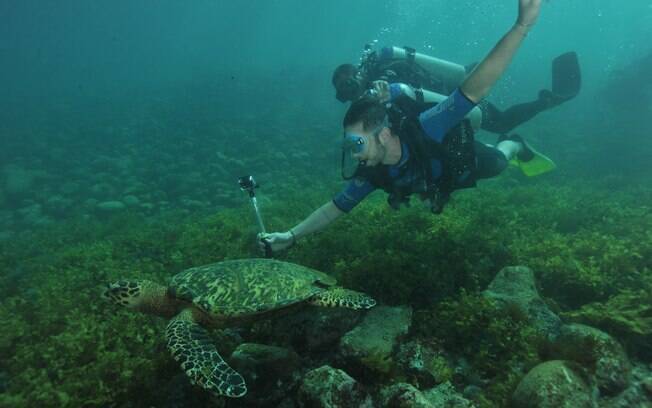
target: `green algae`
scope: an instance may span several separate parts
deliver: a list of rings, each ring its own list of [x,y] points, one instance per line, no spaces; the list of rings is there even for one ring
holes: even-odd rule
[[[478,295],[504,265],[525,264],[534,270],[543,295],[553,300],[569,319],[575,317],[615,335],[635,350],[644,350],[649,334],[649,310],[645,309],[652,284],[649,261],[652,257],[652,214],[641,204],[639,191],[602,195],[586,186],[564,187],[537,185],[502,190],[490,189],[470,191],[455,197],[443,215],[435,217],[417,205],[399,212],[390,211],[380,196],[364,203],[330,229],[306,239],[278,257],[333,273],[343,285],[370,293],[385,304],[413,306],[417,317],[412,335],[436,342],[448,351],[463,355],[490,385],[479,398],[482,406],[502,406],[522,374],[518,367],[536,363],[535,343],[518,313],[499,312]],[[0,245],[0,268],[8,272],[0,277],[0,324],[11,329],[0,331],[0,370],[10,378],[5,392],[0,395],[0,406],[139,406],[160,405],[164,397],[159,390],[180,371],[166,352],[163,337],[164,320],[121,312],[99,301],[99,288],[109,280],[138,277],[164,282],[175,273],[190,266],[227,259],[256,256],[252,211],[247,207],[194,218],[167,218],[147,221],[127,214],[101,222],[82,222],[50,227],[36,234]],[[269,230],[286,230],[320,204],[323,194],[298,192],[294,198],[264,208]]]

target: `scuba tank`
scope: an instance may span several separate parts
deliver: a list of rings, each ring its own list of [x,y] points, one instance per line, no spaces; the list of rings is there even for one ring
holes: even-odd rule
[[[401,93],[407,96],[412,100],[429,104],[434,103],[439,103],[446,99],[447,96],[429,90],[421,89],[416,90],[410,86],[405,84],[393,84],[390,86],[394,86],[398,85]],[[472,127],[476,132],[480,128],[483,116],[482,112],[478,106],[476,106],[464,117],[469,120]]]
[[[467,75],[466,68],[462,65],[430,56],[422,53],[417,53],[414,48],[406,47],[386,46],[381,49],[378,57],[380,61],[395,60],[405,60],[411,63],[415,63],[427,71],[436,78],[453,88],[459,86]]]

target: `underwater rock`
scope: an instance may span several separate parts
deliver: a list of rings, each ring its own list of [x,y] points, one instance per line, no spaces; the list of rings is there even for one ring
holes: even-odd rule
[[[31,190],[32,190],[36,177],[34,173],[16,165],[7,165],[2,170],[3,186],[6,194],[11,197],[20,197],[28,195]]]
[[[77,182],[71,181],[67,181],[60,186],[59,191],[63,194],[69,196],[73,195],[77,193],[81,190],[81,185]]]
[[[347,407],[368,408],[372,408],[373,404],[371,398],[357,382],[343,370],[333,368],[327,365],[313,370],[307,373],[304,377],[298,393],[298,402],[300,407],[323,408]]]
[[[60,195],[55,195],[47,199],[44,205],[45,211],[58,217],[62,217],[66,215],[66,213],[73,204],[73,201]]]
[[[652,358],[652,294],[645,291],[635,292],[628,291],[612,297],[605,303],[593,303],[583,306],[580,310],[566,313],[562,315],[566,321],[584,324],[598,328],[615,336],[623,343],[630,352],[634,351],[638,355],[647,359]]]
[[[614,339],[606,333],[591,327],[579,324],[563,325],[561,332],[554,345],[556,350],[556,358],[576,361],[586,367],[593,367],[595,380],[602,395],[614,395],[626,388],[629,383],[631,370],[631,364],[621,345]]]
[[[128,207],[132,207],[136,206],[140,204],[140,200],[134,195],[128,194],[130,195],[125,195],[122,200],[123,203]]]
[[[615,397],[601,399],[599,402],[599,408],[619,408],[642,407],[652,407],[652,366],[646,366],[643,364],[638,364],[633,367],[631,375],[631,379],[629,387]]]
[[[381,390],[381,406],[385,407],[408,408],[434,408],[434,406],[425,396],[422,392],[410,384],[404,383],[397,383],[385,388]]]
[[[552,360],[538,365],[528,372],[518,385],[512,397],[512,403],[515,408],[590,408],[595,406],[591,388],[579,374],[571,367],[575,364],[560,360]]]
[[[456,408],[472,408],[475,406],[472,402],[465,398],[459,393],[458,393],[450,382],[445,382],[437,386],[424,392],[424,394],[428,400],[432,403],[434,407],[439,408],[455,407]]]
[[[525,266],[512,266],[503,268],[494,278],[487,289],[483,293],[483,295],[498,302],[499,305],[510,307],[515,307],[527,316],[535,328],[550,339],[554,339],[559,333],[561,325],[561,321],[559,317],[551,311],[541,297],[536,289],[534,275],[531,269]]]
[[[115,189],[109,184],[105,182],[100,182],[95,184],[90,188],[90,192],[93,196],[95,198],[101,199],[112,195]]]
[[[412,311],[411,307],[398,307],[378,306],[369,311],[359,325],[342,337],[340,341],[340,350],[345,359],[358,362],[367,368],[384,373],[388,373],[392,370],[394,363],[392,357],[392,352],[399,338],[406,335],[411,325]]]
[[[450,407],[461,408],[473,408],[474,404],[459,394],[454,388],[450,382],[446,382],[435,387],[425,391],[421,391],[409,384],[405,383],[400,383],[384,388],[381,392],[381,406],[386,407],[409,408],[446,408]]]
[[[31,226],[41,226],[50,224],[53,222],[52,219],[46,216],[42,212],[42,205],[34,203],[17,211],[22,218],[24,223]]]
[[[230,361],[234,369],[244,376],[248,386],[249,392],[243,399],[249,403],[260,405],[272,405],[282,399],[297,382],[294,374],[298,370],[300,363],[300,357],[294,352],[284,348],[252,343],[243,343],[238,346],[231,355]]]
[[[283,317],[274,322],[274,337],[280,341],[291,343],[293,348],[300,352],[307,351],[312,352],[319,351],[321,354],[336,350],[337,343],[344,334],[353,329],[363,316],[359,311],[340,308],[316,308],[308,310],[302,310]]]
[[[431,387],[437,384],[447,381],[453,377],[453,369],[449,364],[446,358],[439,352],[417,340],[400,345],[399,350],[396,356],[396,364],[404,374],[417,381],[420,387]]]
[[[192,210],[200,210],[207,207],[207,205],[205,202],[188,198],[182,198],[180,201],[181,205],[186,208]]]
[[[105,202],[101,202],[96,205],[96,209],[103,213],[112,213],[119,212],[125,209],[126,208],[125,204],[120,201],[103,201]]]

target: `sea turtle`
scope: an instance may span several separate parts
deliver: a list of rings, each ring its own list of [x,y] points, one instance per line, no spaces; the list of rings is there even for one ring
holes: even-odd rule
[[[168,287],[149,281],[120,281],[108,285],[103,293],[104,298],[116,304],[141,312],[153,314],[171,319],[166,328],[167,347],[193,384],[197,384],[215,394],[230,397],[241,397],[248,391],[243,377],[224,361],[212,343],[205,327],[222,327],[268,315],[274,311],[296,305],[307,304],[329,307],[342,307],[354,309],[369,309],[376,304],[375,300],[365,294],[335,286],[336,281],[333,277],[313,269],[290,263],[269,259],[244,259],[226,261],[187,269],[175,275]]]

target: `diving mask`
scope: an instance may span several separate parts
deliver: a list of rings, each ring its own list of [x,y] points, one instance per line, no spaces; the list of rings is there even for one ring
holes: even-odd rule
[[[345,132],[342,144],[342,167],[341,167],[343,179],[348,180],[354,177],[360,165],[364,166],[367,162],[364,160],[359,160],[360,155],[364,154],[368,148],[368,141],[365,136],[358,135],[353,133]]]

